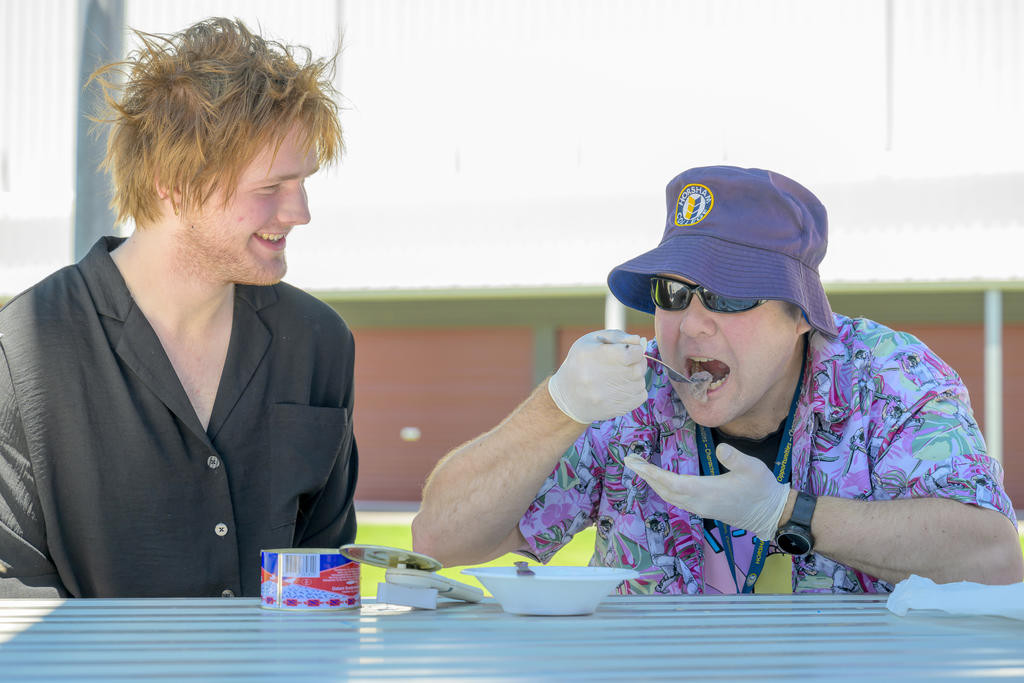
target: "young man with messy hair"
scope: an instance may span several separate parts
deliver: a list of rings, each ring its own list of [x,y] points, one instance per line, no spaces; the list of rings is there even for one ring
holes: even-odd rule
[[[96,119],[110,126],[105,167],[112,175],[117,219],[136,224],[129,238],[103,237],[79,263],[56,272],[0,309],[0,588],[0,596],[258,596],[260,548],[336,546],[354,540],[356,522],[352,502],[357,472],[357,453],[352,428],[354,339],[343,321],[329,306],[284,283],[286,238],[293,228],[310,222],[304,180],[340,155],[342,141],[331,79],[333,60],[314,60],[306,49],[264,40],[238,21],[217,18],[167,36],[137,33],[141,45],[127,60],[101,68],[92,77],[104,90],[108,111]]]

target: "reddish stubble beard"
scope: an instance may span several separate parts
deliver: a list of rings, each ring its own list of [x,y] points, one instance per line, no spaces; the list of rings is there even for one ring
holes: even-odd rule
[[[274,251],[258,243],[255,232],[280,232],[279,228],[263,228],[240,234],[222,228],[224,222],[230,220],[228,216],[218,212],[213,215],[198,219],[182,231],[176,262],[176,267],[191,279],[208,281],[217,284],[271,285],[280,282],[287,270],[285,249]]]

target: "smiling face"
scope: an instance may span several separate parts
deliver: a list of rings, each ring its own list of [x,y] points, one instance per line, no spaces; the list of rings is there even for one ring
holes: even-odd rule
[[[769,301],[751,310],[737,313],[717,313],[708,311],[695,295],[687,308],[680,311],[655,310],[655,332],[662,358],[688,376],[705,369],[714,377],[703,402],[684,386],[674,385],[688,412],[698,424],[718,428],[731,435],[758,439],[774,431],[786,416],[801,368],[803,349],[802,336],[811,329],[802,315],[793,315],[787,304],[779,301]]]
[[[316,150],[302,151],[301,128],[295,127],[288,133],[275,153],[274,144],[267,144],[242,172],[234,195],[225,204],[221,193],[214,193],[198,214],[183,216],[178,242],[182,247],[178,255],[178,265],[191,275],[211,282],[267,285],[279,282],[287,270],[285,255],[286,236],[294,226],[309,223],[310,215],[303,181],[317,170]]]

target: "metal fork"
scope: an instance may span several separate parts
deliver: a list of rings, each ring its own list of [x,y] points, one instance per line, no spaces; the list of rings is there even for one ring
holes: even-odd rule
[[[683,375],[660,359],[644,353],[644,357],[661,365],[666,369],[670,379],[677,382],[693,383],[697,381]]]

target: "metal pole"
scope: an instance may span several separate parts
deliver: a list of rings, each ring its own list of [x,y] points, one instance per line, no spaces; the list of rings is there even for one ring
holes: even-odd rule
[[[534,347],[533,360],[533,371],[532,386],[536,386],[554,372],[558,366],[558,337],[556,327],[549,325],[536,325],[533,330]]]
[[[606,293],[605,317],[605,321],[604,325],[605,329],[615,329],[625,331],[626,321],[626,308],[610,292]]]
[[[995,288],[985,291],[985,352],[984,357],[985,379],[985,437],[988,448],[988,454],[997,461],[1003,463],[1003,402],[1002,331],[1002,300],[1001,291]]]
[[[122,59],[122,37],[124,18],[123,0],[79,0],[78,31],[80,38],[77,117],[76,126],[75,214],[74,221],[74,256],[76,261],[82,258],[100,236],[113,233],[115,215],[109,208],[110,192],[106,176],[97,169],[105,154],[105,141],[90,133],[92,123],[88,118],[95,110],[100,101],[100,95],[95,87],[85,92],[84,86],[89,76],[97,66]]]

